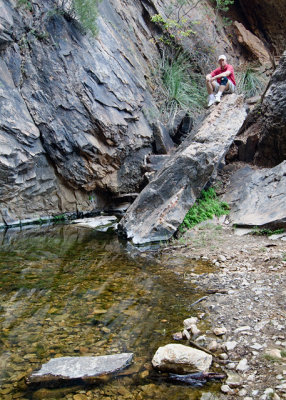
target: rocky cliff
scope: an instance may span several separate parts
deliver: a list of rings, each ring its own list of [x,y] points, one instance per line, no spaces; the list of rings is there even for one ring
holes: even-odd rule
[[[99,33],[96,39],[83,32],[78,22],[58,8],[60,0],[31,1],[29,7],[20,6],[17,0],[0,0],[0,212],[0,225],[67,212],[102,210],[112,197],[140,191],[145,184],[142,170],[147,156],[170,149],[174,144],[168,134],[164,139],[161,135],[157,97],[158,79],[156,68],[161,57],[162,48],[159,44],[160,28],[151,23],[151,16],[157,13],[164,15],[169,6],[175,3],[171,0],[105,0],[100,3],[98,22]],[[232,43],[214,9],[201,1],[187,16],[198,28],[197,34],[183,40],[180,46],[194,54],[203,46],[211,50],[205,55],[215,60],[218,53],[227,52],[235,65],[241,58],[241,51]],[[252,19],[248,23],[264,41],[269,37],[272,43],[282,44],[280,38],[283,28],[273,32],[264,20],[260,25]],[[261,31],[270,32],[268,36],[262,37]]]
[[[138,191],[143,180],[142,168],[146,154],[153,154],[155,138],[153,134],[152,124],[158,117],[157,105],[152,96],[152,73],[161,54],[154,38],[157,28],[150,21],[151,15],[164,12],[167,5],[160,1],[106,0],[100,3],[98,23],[99,33],[97,38],[84,34],[77,22],[69,18],[57,8],[58,2],[53,0],[31,2],[31,7],[19,6],[17,0],[0,0],[0,49],[1,53],[0,72],[0,174],[1,190],[0,223],[68,212],[86,211],[103,208],[108,197],[118,194]],[[225,38],[223,45],[232,48]]]

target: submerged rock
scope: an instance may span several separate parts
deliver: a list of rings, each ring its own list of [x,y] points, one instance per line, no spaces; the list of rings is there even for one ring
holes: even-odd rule
[[[179,344],[169,344],[159,348],[156,352],[152,360],[153,367],[161,371],[167,371],[177,373],[187,373],[199,371],[207,371],[212,363],[212,356],[200,350],[195,349],[190,347]]]
[[[73,224],[77,224],[79,226],[101,230],[106,230],[111,227],[114,227],[117,220],[117,217],[113,216],[99,216],[97,217],[91,218],[87,218],[75,220],[74,219]]]
[[[133,355],[132,353],[122,353],[120,354],[92,357],[63,357],[51,359],[48,363],[42,365],[40,370],[32,373],[27,380],[27,384],[40,383],[58,383],[66,381],[81,380],[97,377],[101,375],[112,374],[130,365],[132,361]]]

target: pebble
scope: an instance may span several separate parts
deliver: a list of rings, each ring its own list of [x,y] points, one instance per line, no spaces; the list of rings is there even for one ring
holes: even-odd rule
[[[216,327],[218,328],[214,328],[213,333],[217,336],[221,336],[227,333],[227,329],[224,327]]]
[[[249,368],[247,361],[247,359],[244,359],[240,360],[240,361],[237,366],[236,369],[238,371],[244,372],[248,370]]]
[[[250,330],[252,329],[248,326],[242,326],[234,330],[234,333],[242,332],[245,331]]]
[[[226,382],[227,385],[232,388],[241,386],[243,382],[243,381],[242,377],[238,374],[234,372],[228,372],[227,374],[228,376]]]
[[[247,392],[247,390],[246,389],[242,389],[238,392],[239,396],[243,397],[246,396]]]
[[[235,341],[227,341],[229,342],[225,342],[224,345],[225,349],[228,351],[234,350],[234,349],[237,345],[238,343]]]
[[[184,320],[183,322],[184,328],[189,330],[190,328],[191,330],[191,326],[196,324],[198,322],[198,318],[196,317],[191,317],[189,318]]]
[[[224,393],[231,393],[233,392],[231,388],[227,385],[222,385],[221,387],[221,391]]]
[[[267,355],[271,357],[278,358],[282,358],[281,355],[281,353],[279,349],[267,349],[265,353]]]
[[[216,340],[212,340],[214,341],[211,341],[207,347],[209,351],[215,352],[218,348],[218,342]]]

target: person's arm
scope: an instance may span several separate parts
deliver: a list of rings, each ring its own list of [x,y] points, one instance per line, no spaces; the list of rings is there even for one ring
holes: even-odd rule
[[[211,81],[218,79],[218,78],[227,77],[231,74],[231,71],[227,70],[226,71],[219,74],[213,77],[211,77]]]

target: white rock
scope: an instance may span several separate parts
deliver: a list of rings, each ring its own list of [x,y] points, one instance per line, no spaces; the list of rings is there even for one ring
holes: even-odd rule
[[[207,345],[208,350],[215,352],[218,348],[218,344],[216,340],[214,340],[210,342],[208,346]]]
[[[227,372],[227,377],[228,375],[226,382],[225,382],[228,386],[232,388],[241,386],[243,382],[243,381],[242,377],[238,374],[234,372]]]
[[[240,327],[234,330],[234,334],[235,333],[251,330],[252,329],[248,326],[243,326],[241,327]]]
[[[186,329],[184,329],[182,334],[184,339],[190,340],[191,338],[191,336],[188,330]]]
[[[244,372],[248,370],[249,368],[248,364],[247,359],[244,359],[240,360],[240,361],[237,366],[236,369],[238,371]]]
[[[197,327],[195,324],[192,324],[190,327],[190,329],[192,333],[194,336],[198,336],[201,332]]]
[[[187,319],[186,318],[183,322],[184,326],[184,328],[189,330],[194,323],[195,325],[198,321],[198,318],[196,317],[191,317]]]
[[[222,385],[221,387],[221,391],[224,393],[231,393],[232,391],[232,389],[227,385]]]
[[[241,389],[238,393],[239,396],[243,397],[247,394],[247,390],[243,388],[244,389]]]
[[[213,333],[217,336],[221,336],[225,334],[226,334],[227,330],[225,327],[216,327],[215,329],[214,327]]]
[[[264,346],[257,343],[254,343],[254,344],[250,346],[252,348],[256,350],[261,350]]]
[[[212,356],[200,350],[195,349],[190,347],[179,344],[169,344],[159,348],[156,352],[152,360],[152,364],[154,368],[164,371],[171,371],[181,373],[186,373],[196,371],[207,371],[212,363]]]
[[[238,343],[234,341],[227,341],[229,342],[225,342],[224,345],[224,346],[227,351],[231,351],[232,350],[236,347]]]
[[[278,358],[282,358],[281,353],[279,349],[267,349],[265,353],[267,355],[271,357]]]
[[[226,261],[226,257],[223,255],[219,255],[218,258],[219,261],[225,262]]]

